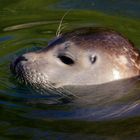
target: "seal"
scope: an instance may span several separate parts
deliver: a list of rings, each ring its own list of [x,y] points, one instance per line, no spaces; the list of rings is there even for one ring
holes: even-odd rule
[[[30,52],[18,57],[11,65],[11,69],[14,74],[22,81],[33,86],[34,87],[39,86],[43,88],[57,88],[70,85],[78,86],[85,85],[98,85],[111,82],[117,80],[125,79],[137,76],[140,74],[140,54],[137,48],[135,48],[133,44],[125,37],[119,33],[111,29],[96,27],[88,27],[76,29],[72,31],[67,32],[56,38],[48,44],[48,46],[38,51],[34,52]]]

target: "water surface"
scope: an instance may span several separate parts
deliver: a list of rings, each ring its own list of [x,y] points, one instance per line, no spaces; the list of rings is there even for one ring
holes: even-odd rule
[[[41,0],[37,1],[31,0],[1,0],[0,9],[0,109],[1,107],[0,116],[0,139],[4,140],[11,139],[47,139],[45,140],[52,139],[56,140],[71,139],[69,140],[77,139],[86,140],[84,139],[110,140],[114,139],[118,140],[131,139],[140,139],[140,113],[139,100],[140,98],[139,79],[131,80],[134,81],[120,85],[119,90],[115,89],[112,89],[112,84],[114,88],[117,83],[113,83],[105,86],[97,87],[93,90],[94,95],[98,95],[96,97],[101,97],[106,93],[111,96],[104,99],[100,102],[92,102],[93,97],[84,95],[84,91],[81,88],[81,98],[86,99],[72,104],[67,102],[63,103],[53,104],[56,102],[46,95],[38,94],[18,83],[13,77],[9,69],[10,62],[17,56],[26,52],[37,50],[46,46],[50,40],[51,40],[55,37],[59,22],[64,14],[69,10],[69,12],[64,19],[63,24],[64,28],[63,32],[79,27],[96,26],[110,27],[122,33],[133,41],[134,45],[139,48],[140,46],[140,1],[136,0],[89,0],[88,2],[85,0],[76,0],[78,1],[70,0]],[[113,95],[125,95],[119,100],[115,101],[110,99],[117,98]]]

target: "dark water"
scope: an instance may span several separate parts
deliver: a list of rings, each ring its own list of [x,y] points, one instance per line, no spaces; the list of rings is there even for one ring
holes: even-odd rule
[[[64,102],[55,104],[55,100],[52,100],[52,97],[43,94],[38,94],[23,86],[18,84],[16,80],[12,76],[9,67],[10,62],[18,55],[41,48],[47,45],[49,41],[56,36],[56,32],[60,20],[66,11],[70,10],[63,22],[64,30],[67,30],[79,27],[92,26],[101,26],[113,28],[122,33],[134,42],[136,47],[140,47],[140,0],[88,0],[90,1],[82,0],[41,0],[37,1],[33,0],[1,0],[0,3],[0,127],[0,140],[15,139],[30,139],[37,140],[41,139],[46,140],[63,140],[67,139],[73,140],[78,139],[85,140],[109,140],[140,139],[140,105],[139,107],[140,99],[140,85],[139,78],[129,80],[129,81],[118,82],[96,87],[90,91],[81,88],[80,94],[75,95],[85,100],[76,100],[72,103]],[[92,92],[94,96],[89,95],[85,97],[85,93],[90,93]]]

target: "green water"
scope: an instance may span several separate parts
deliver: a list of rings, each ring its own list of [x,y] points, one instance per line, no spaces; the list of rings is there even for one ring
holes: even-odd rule
[[[88,1],[84,0],[35,0],[0,0],[0,127],[0,140],[5,140],[9,139],[18,140],[26,139],[39,140],[63,140],[68,139],[72,140],[78,139],[85,140],[109,140],[140,139],[140,129],[139,104],[136,110],[131,117],[125,117],[117,119],[97,121],[93,119],[82,119],[78,117],[76,109],[73,112],[73,107],[66,104],[52,105],[42,103],[47,97],[35,94],[28,89],[17,83],[12,77],[9,67],[10,62],[18,55],[47,46],[48,42],[55,37],[59,22],[63,15],[69,10],[69,12],[65,17],[63,23],[64,28],[63,32],[72,29],[79,27],[96,26],[110,27],[122,33],[130,39],[134,43],[136,47],[140,47],[140,0],[134,0],[91,0]],[[135,102],[139,103],[139,85],[134,92],[136,96],[132,96]],[[30,101],[34,98],[35,99],[41,98],[42,102],[37,104],[33,102],[31,105]],[[88,114],[81,113],[81,117],[84,114],[87,118]]]

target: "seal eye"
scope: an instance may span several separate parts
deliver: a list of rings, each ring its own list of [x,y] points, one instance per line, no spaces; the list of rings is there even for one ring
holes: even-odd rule
[[[90,56],[90,60],[93,65],[96,61],[97,59],[97,56]]]
[[[58,58],[65,64],[70,65],[74,64],[74,62],[70,57],[63,55],[58,56]]]

